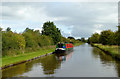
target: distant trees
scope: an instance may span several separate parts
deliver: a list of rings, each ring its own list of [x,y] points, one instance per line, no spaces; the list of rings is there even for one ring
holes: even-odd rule
[[[79,41],[81,41],[81,39],[76,39]]]
[[[50,22],[45,22],[43,25],[42,31],[42,35],[50,36],[53,40],[55,45],[57,43],[60,41],[61,41],[61,33],[59,29],[57,28],[56,27],[53,22],[52,22],[48,21]]]
[[[81,39],[82,42],[86,42],[85,38],[83,36]]]
[[[102,34],[95,33],[92,35],[91,36],[88,40],[88,43],[100,43],[104,45],[120,45],[120,26],[118,26],[118,31],[114,32],[110,30],[105,30],[100,33]]]
[[[98,33],[94,33],[88,40],[89,43],[99,43],[99,41],[100,35]]]
[[[76,38],[70,36],[67,38],[71,39],[75,39]]]

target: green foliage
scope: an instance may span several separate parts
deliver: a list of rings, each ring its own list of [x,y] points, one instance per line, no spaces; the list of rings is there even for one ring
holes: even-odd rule
[[[20,34],[14,33],[10,31],[8,32],[3,32],[2,35],[2,46],[3,56],[6,55],[10,54],[8,53],[9,54],[5,53],[5,51],[14,50],[24,50],[25,46],[25,41],[24,37]]]
[[[81,39],[82,42],[86,42],[85,38],[83,36]]]
[[[44,46],[52,45],[53,43],[52,37],[51,39],[49,36],[41,35],[40,34],[39,30],[34,31],[33,29],[26,28],[26,29],[23,34],[23,35],[25,38],[26,44],[26,48],[33,48],[34,49]]]
[[[0,31],[1,33],[2,29],[0,26]]]
[[[120,26],[118,26],[118,31],[114,32],[113,32],[110,30],[108,30],[102,31],[100,35],[96,33],[91,36],[88,40],[88,43],[100,43],[104,45],[120,45]]]
[[[98,33],[94,33],[89,39],[89,42],[92,43],[99,43],[99,41],[100,35]]]
[[[115,36],[116,44],[120,46],[120,32],[118,30],[115,34]]]
[[[82,40],[80,39],[76,39],[80,41]]]
[[[100,42],[104,45],[106,45],[110,43],[110,39],[112,39],[112,34],[114,33],[110,30],[104,30],[106,31],[102,31],[100,37]]]
[[[40,38],[39,43],[38,41],[39,46],[44,46],[53,45],[53,41],[51,37],[44,35],[40,36]]]
[[[70,36],[68,38],[70,39],[74,39],[75,41],[75,38]]]
[[[25,36],[26,48],[30,47],[33,48],[37,48],[38,46],[36,40],[37,42],[36,38],[37,39],[35,34],[33,30],[33,29],[26,28],[23,34],[24,38]]]
[[[5,56],[15,56],[19,54],[24,53],[31,51],[36,51],[40,48],[45,47],[43,46],[48,46],[53,45],[59,42],[73,42],[74,44],[77,43],[81,43],[81,41],[79,40],[75,40],[75,38],[74,37],[70,37],[66,38],[61,36],[61,33],[59,29],[57,28],[56,27],[53,22],[48,22],[44,23],[43,27],[42,34],[38,31],[40,30],[37,30],[26,28],[22,34],[15,33],[10,30],[12,29],[8,27],[6,30],[7,31],[2,31],[2,28],[0,28],[0,32],[2,33],[2,55]]]
[[[118,26],[118,30],[116,34],[117,36],[117,40],[116,38],[117,42],[117,43],[120,47],[120,26]]]
[[[61,42],[64,42],[62,43],[66,42],[70,42],[70,39],[69,38],[61,37]]]
[[[43,25],[43,29],[42,27],[43,31],[42,29],[42,35],[46,35],[52,37],[52,38],[54,42],[54,44],[59,43],[57,42],[61,41],[61,33],[59,29],[57,28],[56,27],[53,22],[52,22],[48,21],[50,22],[45,22]]]
[[[53,45],[53,39],[50,37],[45,35],[41,35],[39,31],[40,30],[35,30],[35,31],[32,29],[26,28],[24,32],[22,33],[24,34],[20,34],[14,33],[11,31],[9,31],[5,30],[7,31],[2,31],[2,41],[3,39],[2,44],[3,57],[4,56],[12,56],[17,55],[21,53],[24,53],[24,51],[34,51],[40,48],[41,47],[51,45]]]
[[[6,30],[7,32],[11,31],[11,28],[9,26]]]

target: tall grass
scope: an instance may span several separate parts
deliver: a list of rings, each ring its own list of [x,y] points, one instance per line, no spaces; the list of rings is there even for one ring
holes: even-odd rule
[[[94,46],[100,47],[99,48],[104,50],[108,52],[114,57],[116,57],[116,55],[119,59],[120,57],[120,46],[116,45],[106,45],[98,44],[94,44]]]

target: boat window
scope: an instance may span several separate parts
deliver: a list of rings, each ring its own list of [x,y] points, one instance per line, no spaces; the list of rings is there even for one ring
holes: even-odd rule
[[[58,44],[58,48],[63,48],[63,44]]]

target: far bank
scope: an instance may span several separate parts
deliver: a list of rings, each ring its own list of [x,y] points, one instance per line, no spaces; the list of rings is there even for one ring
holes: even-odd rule
[[[107,54],[111,56],[116,59],[120,60],[120,46],[114,45],[108,45],[96,44],[91,44],[91,45],[100,49],[106,53]]]

